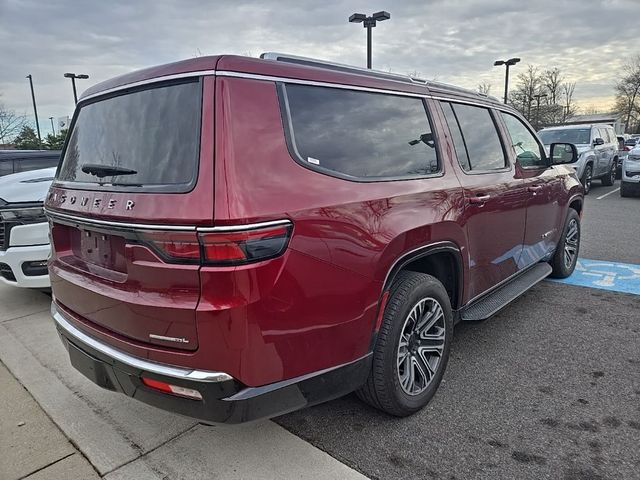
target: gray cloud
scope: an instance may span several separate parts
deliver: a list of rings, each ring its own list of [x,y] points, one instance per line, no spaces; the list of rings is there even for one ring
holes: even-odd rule
[[[391,11],[392,19],[379,25],[374,32],[374,67],[403,73],[417,71],[423,76],[472,88],[482,81],[491,82],[493,95],[501,95],[504,70],[491,67],[495,59],[519,55],[524,61],[514,69],[514,75],[528,63],[541,67],[560,67],[569,79],[577,82],[576,97],[585,105],[602,103],[612,95],[616,75],[627,58],[640,52],[638,32],[638,0],[534,0],[527,2],[512,0],[472,0],[340,1],[248,0],[228,1],[112,0],[108,2],[0,0],[0,102],[21,112],[32,114],[26,74],[33,74],[41,119],[71,114],[73,107],[71,87],[62,74],[67,71],[90,74],[91,78],[78,84],[81,90],[96,82],[135,69],[203,54],[232,53],[257,55],[263,51],[278,51],[360,65],[364,63],[365,30],[360,26],[347,23],[347,16],[356,11],[367,13],[384,9]],[[45,131],[49,122],[40,121]]]

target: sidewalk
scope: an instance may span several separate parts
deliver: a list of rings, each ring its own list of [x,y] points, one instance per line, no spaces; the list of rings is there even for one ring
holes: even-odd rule
[[[0,389],[2,401],[0,401],[0,479],[7,480],[27,479],[31,480],[64,478],[66,480],[87,479],[95,479],[99,478],[89,462],[82,456],[40,407],[33,398],[0,362]]]

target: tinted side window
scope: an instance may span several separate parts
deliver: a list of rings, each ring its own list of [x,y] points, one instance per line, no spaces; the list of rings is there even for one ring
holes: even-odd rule
[[[485,108],[459,104],[450,104],[464,141],[468,163],[468,168],[472,171],[481,171],[501,169],[507,166],[506,157],[492,116],[489,110]],[[464,160],[459,157],[461,164],[465,169]],[[458,145],[455,150],[458,151]]]
[[[540,167],[546,167],[546,158],[544,152],[534,136],[519,118],[502,112],[500,113],[509,133],[511,142],[511,146],[514,152],[515,157],[522,167],[527,167],[535,166]]]
[[[452,106],[450,103],[442,104],[444,113],[452,138],[459,163],[464,170],[467,171],[471,170],[469,159],[458,121]]]
[[[422,176],[437,172],[439,169],[434,137],[422,99],[382,94],[304,85],[289,84],[283,87],[285,106],[293,152],[299,162],[306,166],[339,176],[359,178],[378,178]]]

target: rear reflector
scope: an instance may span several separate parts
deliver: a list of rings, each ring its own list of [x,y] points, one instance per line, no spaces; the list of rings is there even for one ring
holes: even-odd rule
[[[150,388],[154,389],[165,393],[172,394],[197,400],[202,400],[202,396],[199,391],[192,389],[179,386],[156,380],[144,377],[141,377],[143,384]]]
[[[147,232],[142,235],[141,239],[149,244],[164,258],[168,261],[190,263],[199,263],[204,265],[225,266],[240,265],[268,259],[281,255],[287,247],[292,228],[291,222],[285,224],[244,230],[201,232]]]

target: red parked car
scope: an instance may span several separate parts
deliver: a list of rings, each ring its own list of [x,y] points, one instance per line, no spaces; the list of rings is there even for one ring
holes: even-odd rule
[[[451,86],[396,75],[269,53],[259,59],[230,56],[203,57],[135,72],[92,86],[78,102],[60,167],[46,203],[53,249],[49,266],[53,293],[52,314],[73,366],[97,384],[156,406],[211,422],[240,422],[277,415],[356,391],[363,400],[395,416],[409,415],[424,406],[434,395],[446,367],[455,322],[487,318],[550,273],[562,278],[572,273],[578,256],[583,190],[572,168],[562,165],[577,160],[575,146],[555,143],[548,157],[533,130],[513,109],[485,96]]]

